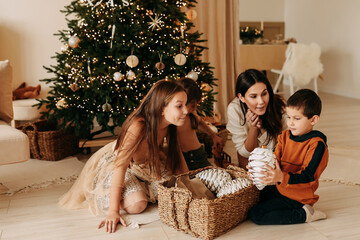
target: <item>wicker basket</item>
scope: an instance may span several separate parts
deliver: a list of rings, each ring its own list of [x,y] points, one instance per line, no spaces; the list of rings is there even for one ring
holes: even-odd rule
[[[18,128],[21,130],[29,137],[30,145],[30,150],[31,158],[42,160],[56,161],[76,153],[77,152],[78,142],[73,129],[64,130],[64,129],[57,130],[56,128],[57,124],[46,120],[42,120],[28,123]]]
[[[175,187],[169,188],[165,187],[167,182],[162,182],[159,187],[158,192],[158,201],[159,215],[162,222],[180,231],[190,234],[195,237],[205,239],[212,239],[221,235],[233,228],[246,219],[248,211],[259,199],[259,192],[254,185],[252,185],[235,193],[223,196],[212,200],[204,199],[193,199],[190,190]],[[248,177],[246,171],[231,165],[226,170],[233,178],[242,177]],[[181,175],[190,175],[190,177],[203,170],[216,167],[208,167],[196,170]]]

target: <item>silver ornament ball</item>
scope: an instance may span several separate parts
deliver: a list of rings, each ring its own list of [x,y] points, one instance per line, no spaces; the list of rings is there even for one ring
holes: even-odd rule
[[[119,72],[115,72],[113,75],[113,79],[116,81],[120,81],[124,79],[124,75],[123,74]]]
[[[72,36],[71,36],[68,41],[68,43],[71,48],[75,48],[78,47],[80,40],[76,35]]]
[[[185,76],[192,79],[195,81],[198,79],[198,73],[192,70],[193,71],[191,71]]]

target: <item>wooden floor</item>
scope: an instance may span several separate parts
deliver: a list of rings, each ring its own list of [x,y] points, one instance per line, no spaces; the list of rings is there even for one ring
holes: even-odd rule
[[[57,199],[70,188],[71,184],[67,183],[60,185],[54,185],[44,189],[33,190],[29,192],[17,194],[13,196],[0,195],[0,240],[26,240],[55,239],[74,240],[85,239],[89,240],[96,239],[119,239],[123,240],[152,239],[160,240],[165,239],[179,240],[184,239],[195,239],[188,235],[177,231],[167,226],[159,221],[143,226],[139,229],[122,228],[113,234],[106,234],[103,229],[98,230],[96,226],[100,220],[89,213],[87,209],[77,210],[64,210],[57,207]],[[320,201],[314,206],[327,214],[328,219],[311,223],[285,226],[258,226],[249,221],[244,222],[234,229],[216,239],[290,239],[294,240],[301,239],[335,239],[360,239],[360,185],[355,182],[351,184],[343,184],[332,181],[322,181],[317,192],[320,196]],[[320,93],[323,103],[323,111],[320,122],[316,128],[327,134],[329,149],[345,149],[345,151],[359,151],[360,133],[360,100],[358,100]],[[346,165],[341,174],[357,175],[358,169],[353,169],[350,165]],[[341,158],[332,158],[334,162],[339,161],[338,165],[342,167]],[[359,154],[354,154],[353,161],[360,161]]]

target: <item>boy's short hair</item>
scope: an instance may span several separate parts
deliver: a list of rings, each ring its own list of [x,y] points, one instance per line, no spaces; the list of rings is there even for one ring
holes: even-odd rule
[[[308,118],[310,118],[316,115],[320,116],[322,105],[321,100],[317,94],[313,91],[309,89],[301,89],[297,91],[292,95],[290,97],[287,101],[286,107],[295,107],[299,109],[302,108],[303,110],[303,114]]]

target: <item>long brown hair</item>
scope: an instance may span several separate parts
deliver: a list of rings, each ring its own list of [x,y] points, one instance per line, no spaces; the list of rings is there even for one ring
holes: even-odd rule
[[[115,148],[120,152],[127,149],[121,149],[126,133],[135,120],[140,120],[143,124],[140,135],[132,149],[130,155],[132,156],[138,148],[141,142],[146,139],[149,147],[149,155],[148,162],[151,173],[159,178],[161,176],[160,161],[159,157],[160,147],[157,140],[158,138],[158,128],[162,115],[162,111],[169,103],[177,93],[184,92],[184,89],[179,85],[174,82],[161,80],[154,84],[142,101],[138,108],[126,119],[122,126]],[[176,126],[170,124],[168,127],[167,143],[168,143],[167,159],[164,165],[174,173],[180,166],[180,150],[178,146],[177,139]],[[118,166],[120,163],[116,163]]]
[[[265,84],[269,95],[269,102],[265,114],[261,116],[259,116],[262,122],[262,126],[268,132],[267,138],[265,144],[268,144],[272,139],[276,140],[278,135],[282,132],[282,116],[284,112],[285,104],[283,99],[278,95],[273,93],[272,87],[266,76],[261,72],[255,69],[249,69],[239,75],[237,79],[235,93],[236,97],[239,93],[244,96],[250,87],[256,83],[260,82]],[[244,125],[246,121],[246,113],[248,108],[246,104],[240,101],[240,105],[244,116],[244,122],[239,124]]]

